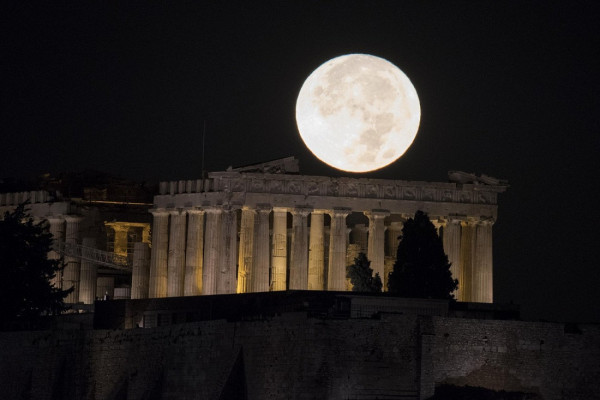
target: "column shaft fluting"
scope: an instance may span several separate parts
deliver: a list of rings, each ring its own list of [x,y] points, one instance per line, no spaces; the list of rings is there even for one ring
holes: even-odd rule
[[[217,293],[217,276],[219,272],[219,264],[222,233],[221,228],[221,223],[222,209],[218,208],[211,208],[206,210],[206,225],[205,236],[204,253],[202,295],[212,295]]]
[[[63,289],[68,289],[73,287],[73,291],[63,300],[67,303],[77,303],[79,299],[80,263],[80,258],[72,255],[65,257],[65,267],[63,271]],[[82,218],[78,216],[65,216],[66,222],[65,244],[72,247],[74,249],[79,245],[80,229],[80,223]]]
[[[309,290],[324,290],[325,255],[324,252],[324,215],[323,211],[313,211],[311,214],[311,220],[309,246],[308,287]]]
[[[221,220],[221,234],[219,272],[217,283],[217,294],[231,294],[236,292],[236,279],[237,247],[237,217],[236,210],[223,210]]]
[[[471,220],[461,222],[461,234],[460,267],[460,274],[457,278],[460,286],[462,281],[462,290],[461,294],[462,298],[459,298],[459,301],[473,301],[472,292],[472,285],[473,267],[475,251],[475,240],[476,236],[475,231],[475,226],[476,222]]]
[[[252,260],[254,236],[255,210],[247,208],[243,208],[241,212],[240,241],[239,247],[238,266],[237,293],[246,293],[251,291],[251,282]]]
[[[307,217],[311,210],[308,208],[297,208],[292,210],[293,221],[292,226],[292,244],[290,266],[290,290],[308,290],[308,236]]]
[[[271,286],[273,291],[282,291],[287,289],[286,273],[287,269],[287,208],[280,208],[278,207],[273,209],[273,221],[272,244],[271,264],[272,268],[272,282]]]
[[[203,250],[204,248],[204,211],[196,210],[188,210],[188,229],[186,245],[186,258],[184,289],[184,296],[195,296],[203,294],[202,293]]]
[[[386,216],[389,216],[389,211],[385,210],[373,210],[363,213],[368,217],[369,221],[368,251],[367,256],[371,263],[370,266],[373,270],[373,275],[378,274],[383,283],[384,281],[385,244],[385,231],[384,220]]]
[[[49,227],[49,232],[52,234],[53,238],[52,250],[48,253],[48,259],[53,260],[60,260],[60,255],[57,250],[61,248],[64,242],[65,226],[65,220],[61,218],[53,217],[48,217]],[[55,277],[51,281],[52,285],[57,288],[62,288],[63,271],[57,271]]]
[[[462,274],[460,261],[461,243],[461,220],[455,218],[449,217],[446,222],[445,226],[443,228],[443,246],[446,254],[451,265],[450,269],[453,279],[459,279],[458,289],[454,294],[456,299],[460,301],[463,297],[462,283],[460,280]]]
[[[143,242],[136,242],[134,245],[132,276],[131,299],[143,299],[148,298],[149,290],[150,249],[148,244]]]
[[[472,301],[476,302],[493,303],[493,283],[492,260],[492,220],[482,220],[476,225],[475,250],[475,258],[473,266],[472,293]]]
[[[161,298],[167,296],[167,268],[168,246],[169,237],[168,236],[169,213],[165,211],[153,211],[152,243],[149,288],[149,298]]]
[[[255,220],[255,229],[253,253],[252,278],[252,292],[264,292],[269,291],[269,266],[270,262],[269,241],[269,221],[270,207],[264,206],[258,208]]]
[[[97,265],[92,261],[93,257],[92,250],[96,248],[96,240],[93,238],[83,238],[82,245],[83,246],[80,273],[80,280],[79,301],[85,304],[93,304],[96,298]]]
[[[186,213],[179,211],[170,211],[171,224],[169,235],[168,266],[167,297],[179,297],[184,295],[185,268],[186,224]]]
[[[347,209],[336,209],[330,211],[331,219],[329,257],[328,280],[328,290],[339,291],[345,290],[346,284],[346,246],[347,236],[346,217],[351,211]]]

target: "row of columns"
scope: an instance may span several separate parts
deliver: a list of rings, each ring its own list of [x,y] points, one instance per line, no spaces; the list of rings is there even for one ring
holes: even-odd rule
[[[493,302],[493,273],[492,250],[492,233],[493,219],[489,218],[480,219],[459,217],[450,217],[443,223],[442,234],[444,249],[451,264],[452,276],[459,280],[459,285],[455,298],[460,301],[483,302],[489,303]]]
[[[92,304],[96,298],[96,289],[97,267],[94,263],[72,256],[65,256],[64,261],[65,265],[63,271],[58,271],[51,283],[57,288],[65,290],[73,287],[73,291],[63,300],[67,303],[74,303],[82,302],[85,304]],[[96,240],[93,238],[85,238],[81,239],[80,234],[83,217],[75,215],[61,215],[59,216],[51,216],[47,218],[49,225],[49,232],[52,234],[57,246],[62,246],[63,243],[69,245],[77,245],[81,243],[85,248],[96,248]],[[49,259],[56,260],[60,258],[60,254],[55,250],[51,250],[48,255]]]
[[[287,290],[346,290],[347,243],[349,230],[346,225],[346,218],[352,211],[347,208],[336,208],[329,210],[315,210],[309,207],[283,208],[260,204],[254,208],[242,207],[238,243],[237,210],[222,207],[182,210],[154,210],[152,256],[149,270],[148,297],[168,297]],[[443,238],[443,245],[450,262],[453,276],[460,281],[456,298],[463,301],[493,302],[491,230],[493,219],[450,218],[435,221]],[[386,210],[373,210],[364,212],[369,220],[368,230],[364,225],[356,225],[351,231],[355,243],[360,243],[361,251],[366,251],[374,273],[379,273],[383,281],[394,257],[403,222],[392,222],[387,228],[383,221],[391,214]],[[329,255],[325,257],[325,236],[324,215],[329,213],[331,220],[329,231]],[[288,249],[288,213],[292,216],[291,249]],[[271,212],[273,217],[272,232],[269,219]],[[308,216],[312,224],[308,228]]]
[[[154,210],[152,255],[149,276],[149,297],[192,296],[202,294],[261,292],[272,290],[346,290],[347,217],[352,210],[345,208],[337,208],[330,210],[314,210],[309,207],[284,208],[260,204],[254,208],[242,207],[241,212],[238,247],[236,210],[218,207],[186,210]],[[385,234],[384,219],[390,213],[381,209],[366,213],[370,221],[368,250],[373,269],[384,277],[384,252]],[[325,239],[324,216],[327,212],[331,218],[327,287],[325,287]],[[292,215],[291,244],[288,277],[288,230],[287,226],[288,212]],[[272,212],[273,217],[272,236],[269,219]],[[310,231],[308,227],[309,214],[311,218]]]

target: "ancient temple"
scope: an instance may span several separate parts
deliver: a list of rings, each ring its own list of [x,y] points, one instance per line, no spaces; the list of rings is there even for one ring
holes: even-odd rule
[[[454,172],[449,173],[450,182],[429,182],[298,175],[296,159],[289,158],[260,165],[209,173],[206,179],[162,182],[151,212],[153,217],[151,258],[148,265],[148,250],[141,243],[133,265],[132,298],[149,298],[290,290],[349,290],[345,275],[346,267],[360,251],[366,253],[374,271],[387,281],[387,276],[393,266],[398,240],[404,221],[418,210],[426,212],[437,227],[452,266],[452,275],[459,280],[458,301],[493,302],[492,228],[497,216],[497,194],[506,191],[507,183],[490,177]]]

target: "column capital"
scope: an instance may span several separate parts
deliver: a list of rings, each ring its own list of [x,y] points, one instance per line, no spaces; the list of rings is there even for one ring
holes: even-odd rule
[[[203,208],[205,212],[205,213],[212,214],[220,214],[223,212],[223,208],[219,206],[206,206],[204,207]]]
[[[312,212],[313,208],[308,206],[301,206],[293,208],[289,211],[293,214],[291,215],[295,215],[299,214],[303,216],[307,216]]]
[[[83,217],[79,215],[64,215],[64,219],[68,222],[71,223],[75,223],[79,222],[83,220]]]
[[[331,209],[325,211],[332,217],[345,217],[351,213],[353,211],[349,208],[343,207],[335,207]]]
[[[272,211],[272,207],[270,204],[264,203],[258,203],[260,204],[256,204],[255,210],[256,212],[265,213],[269,213]]]
[[[289,210],[289,208],[285,207],[281,207],[277,206],[279,207],[273,207],[272,209],[274,213],[287,213]]]
[[[377,219],[381,219],[386,217],[390,215],[390,211],[389,210],[379,209],[373,209],[369,211],[364,211],[363,214],[367,216],[369,219],[373,218]]]
[[[481,219],[477,222],[481,225],[492,225],[495,223],[495,219],[492,217],[481,217]]]
[[[168,216],[169,214],[169,213],[166,209],[162,208],[157,208],[155,209],[150,209],[149,212],[154,216]]]
[[[205,210],[200,208],[188,208],[183,211],[190,215],[200,215],[205,213]]]

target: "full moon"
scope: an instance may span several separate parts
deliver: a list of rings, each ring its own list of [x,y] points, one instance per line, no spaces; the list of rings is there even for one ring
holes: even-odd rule
[[[337,57],[326,62],[319,67],[306,79],[299,93],[296,105],[296,119],[299,132],[304,142],[315,156],[332,167],[349,172],[364,172],[376,170],[388,165],[401,157],[412,143],[417,133],[420,120],[420,103],[415,89],[407,76],[397,67],[385,59],[365,54],[351,54]]]

